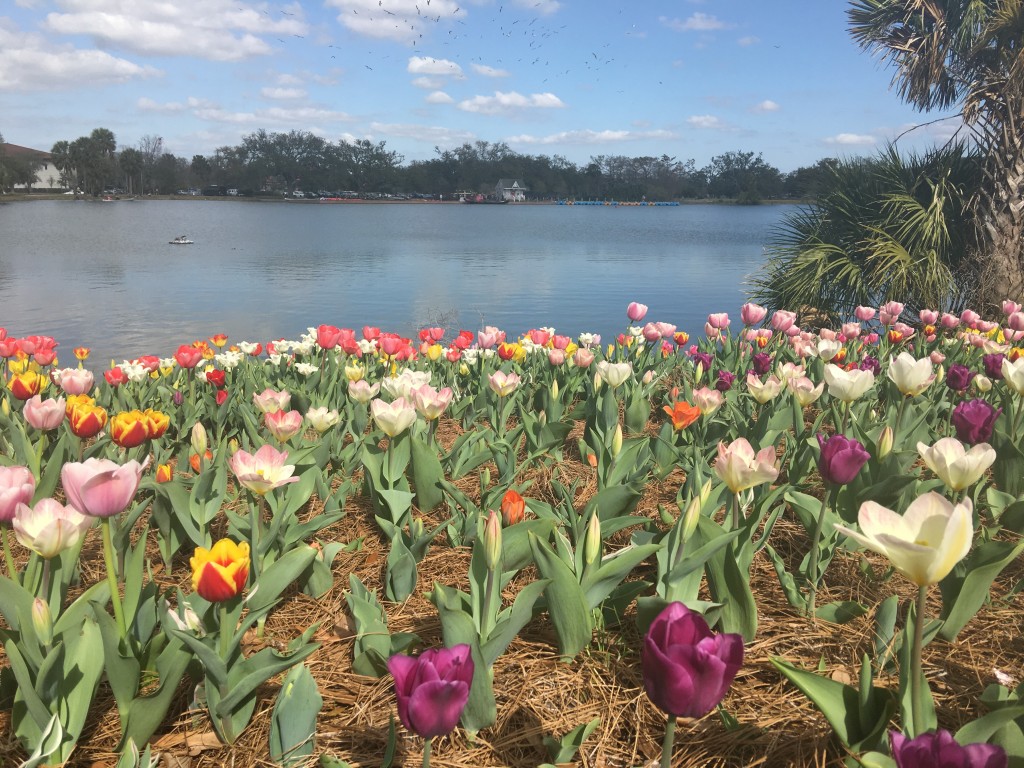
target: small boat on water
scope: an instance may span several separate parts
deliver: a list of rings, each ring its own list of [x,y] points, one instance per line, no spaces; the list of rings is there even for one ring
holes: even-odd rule
[[[193,240],[189,239],[187,235],[181,235],[169,241],[169,244],[181,245],[185,245],[194,244]]]

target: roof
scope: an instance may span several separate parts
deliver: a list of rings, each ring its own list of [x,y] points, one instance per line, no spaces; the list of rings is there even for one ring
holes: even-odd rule
[[[497,186],[504,188],[512,188],[514,187],[524,191],[527,191],[519,179],[499,179]]]
[[[2,143],[4,153],[10,157],[29,157],[35,159],[50,159],[51,153],[9,143]]]

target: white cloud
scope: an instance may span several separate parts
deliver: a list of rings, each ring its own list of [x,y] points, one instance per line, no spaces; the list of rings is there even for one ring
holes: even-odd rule
[[[466,14],[457,0],[432,0],[429,7],[424,0],[387,0],[386,4],[377,0],[326,0],[325,6],[339,10],[336,20],[349,30],[361,36],[409,42],[430,31],[437,20],[460,18]]]
[[[287,73],[281,73],[276,78],[277,84],[283,86],[296,86],[301,85],[304,83],[303,79],[293,74]]]
[[[499,69],[489,66],[472,63],[471,66],[474,72],[480,75],[487,77],[501,78],[509,76],[509,72],[503,69]]]
[[[874,136],[862,134],[848,133],[840,133],[835,136],[826,138],[823,141],[828,144],[851,146],[868,146],[876,144],[877,140]]]
[[[70,45],[57,45],[36,34],[26,34],[7,19],[0,18],[0,83],[0,91],[62,90],[125,82],[136,79],[156,76],[163,73],[153,67],[143,66],[100,50],[76,48]]]
[[[99,45],[146,55],[187,56],[219,61],[233,61],[270,53],[273,49],[263,35],[282,38],[307,34],[308,26],[302,18],[301,7],[295,4],[288,6],[292,11],[271,15],[262,8],[237,0],[177,0],[173,2],[138,2],[132,0],[58,0],[58,4],[68,10],[48,13],[43,24],[47,30],[60,34],[90,36]]]
[[[722,129],[726,127],[725,123],[716,116],[712,115],[695,115],[687,118],[686,122],[695,127],[705,129]]]
[[[746,47],[754,45],[761,41],[758,37],[751,35],[742,37],[737,40],[737,44],[741,46]]]
[[[142,97],[137,100],[136,105],[138,109],[148,112],[167,113],[171,114],[181,112],[187,109],[187,105],[180,102],[159,103],[154,100],[147,97]]]
[[[445,85],[444,78],[421,76],[413,79],[411,82],[415,87],[421,88],[427,90],[437,90]]]
[[[543,16],[554,14],[561,8],[561,4],[556,0],[515,0],[515,4]]]
[[[458,108],[463,111],[482,114],[497,114],[511,112],[522,109],[543,108],[561,108],[566,105],[556,96],[549,92],[526,96],[517,92],[504,92],[496,91],[493,96],[478,95],[459,103]]]
[[[440,75],[460,77],[464,74],[461,68],[457,63],[444,59],[436,59],[432,57],[421,57],[415,56],[409,58],[407,69],[408,73],[424,75]]]
[[[261,94],[264,98],[276,100],[291,100],[305,98],[307,94],[306,90],[299,88],[267,87],[261,88]]]
[[[565,131],[545,136],[537,136],[526,134],[509,137],[505,140],[512,144],[542,145],[563,144],[578,144],[582,145],[627,142],[648,139],[670,139],[676,137],[671,131],[659,130],[647,131],[607,130],[597,131],[590,129],[572,131]]]
[[[763,113],[774,112],[779,111],[780,107],[778,103],[777,103],[769,99],[761,102],[752,108],[754,112]]]
[[[430,126],[410,124],[371,123],[371,129],[374,133],[391,137],[412,138],[428,144],[445,147],[452,146],[459,146],[465,143],[474,141],[477,137],[471,132],[439,126]]]
[[[696,12],[683,21],[677,18],[659,17],[659,22],[670,29],[681,32],[692,31],[713,31],[726,29],[732,26],[712,15]]]
[[[454,102],[454,99],[446,93],[442,91],[434,91],[425,98],[426,102],[434,104],[449,104]]]

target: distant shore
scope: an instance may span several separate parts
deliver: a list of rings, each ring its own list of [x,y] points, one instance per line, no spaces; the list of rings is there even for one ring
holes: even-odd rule
[[[143,196],[115,195],[113,202],[128,202],[158,200],[167,200],[189,202],[207,201],[220,202],[274,203],[328,205],[436,205],[465,204],[458,200],[410,199],[395,200],[379,199],[332,199],[328,200],[293,198],[278,196],[208,196],[148,194]],[[71,202],[104,202],[103,196],[77,195],[68,195],[64,193],[34,192],[30,193],[15,193],[0,195],[0,204],[11,202],[25,202],[45,200]],[[738,205],[735,200],[719,198],[715,199],[682,199],[678,201],[679,205]],[[802,205],[812,201],[807,200],[771,199],[759,201],[758,205]],[[509,202],[511,206],[558,205],[559,200],[541,200],[537,201]],[[638,201],[606,200],[610,208],[612,203],[634,203]],[[655,207],[652,200],[650,207]]]

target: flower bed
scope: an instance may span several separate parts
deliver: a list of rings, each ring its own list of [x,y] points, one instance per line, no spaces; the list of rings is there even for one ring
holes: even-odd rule
[[[0,679],[0,719],[15,738],[0,749],[4,762],[145,765],[128,741],[197,766],[229,762],[346,765],[413,764],[430,757],[435,765],[643,765],[671,752],[676,765],[838,764],[855,753],[874,765],[912,765],[921,749],[953,754],[961,743],[998,743],[1013,760],[1024,760],[1018,707],[1020,534],[1024,529],[1024,457],[1020,445],[1024,364],[1014,343],[1024,335],[1024,313],[1008,302],[1000,323],[923,311],[913,326],[902,323],[903,307],[892,301],[836,329],[800,330],[795,314],[744,305],[738,331],[725,314],[711,314],[699,344],[631,303],[626,331],[615,342],[535,328],[513,342],[497,329],[455,334],[428,327],[415,341],[367,327],[360,333],[323,325],[298,341],[229,344],[223,335],[180,348],[173,357],[126,361],[94,378],[83,348],[76,367],[62,367],[49,337],[0,337],[7,384],[0,414],[0,505],[7,577],[0,582],[6,666]],[[1001,760],[999,750],[972,746],[964,760]]]

